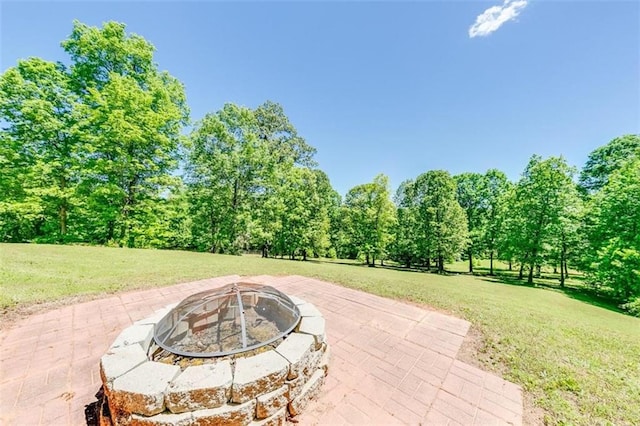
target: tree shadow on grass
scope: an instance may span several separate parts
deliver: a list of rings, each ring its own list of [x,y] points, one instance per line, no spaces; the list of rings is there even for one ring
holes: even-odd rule
[[[578,286],[567,284],[561,288],[557,274],[544,273],[539,277],[534,277],[534,284],[529,284],[526,279],[518,279],[518,271],[509,271],[495,268],[492,276],[488,267],[474,267],[474,273],[446,270],[438,275],[445,276],[469,275],[486,282],[510,285],[521,287],[537,288],[541,290],[556,291],[576,300],[618,313],[627,314],[624,310],[620,309],[616,300],[601,294],[590,288],[583,286]],[[428,269],[424,267],[408,267],[396,264],[388,264],[382,265],[376,264],[374,269],[383,269],[408,273],[428,273],[439,274],[435,268]],[[334,264],[362,268],[368,268],[366,264],[353,261],[343,261],[336,259],[308,258],[307,262],[318,264]],[[577,281],[584,281],[584,277],[573,273],[570,280]],[[553,281],[558,281],[555,285]]]
[[[568,284],[563,287],[559,284],[552,284],[548,282],[534,280],[534,284],[529,284],[525,279],[521,280],[511,275],[497,274],[492,276],[488,275],[481,275],[477,276],[480,280],[488,282],[527,287],[559,292],[571,298],[588,304],[619,313],[626,314],[624,310],[620,309],[616,300],[598,293],[594,290],[583,287],[578,287]],[[542,279],[551,280],[555,278],[551,276],[543,276]]]

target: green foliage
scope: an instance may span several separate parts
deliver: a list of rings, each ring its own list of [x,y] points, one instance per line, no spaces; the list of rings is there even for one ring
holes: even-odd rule
[[[395,218],[395,209],[391,200],[388,179],[384,174],[375,176],[373,182],[356,186],[348,191],[344,201],[345,224],[350,243],[357,254],[362,256],[368,265],[375,266],[376,259],[384,260],[387,254],[387,248],[392,240],[392,228]]]
[[[609,178],[615,171],[620,169],[627,161],[640,157],[640,135],[636,134],[630,134],[615,138],[607,144],[591,152],[581,172],[579,181],[581,189],[586,193],[593,194],[605,186]]]
[[[124,24],[108,22],[101,28],[90,27],[76,21],[71,36],[61,44],[72,59],[70,68],[36,58],[20,61],[0,77],[0,118],[8,124],[2,131],[2,150],[9,177],[2,185],[6,195],[0,202],[0,231],[5,241],[85,241],[133,246],[147,246],[135,241],[147,232],[147,224],[156,221],[154,205],[160,203],[173,184],[171,173],[176,167],[181,128],[187,121],[188,112],[183,86],[167,73],[158,71],[153,61],[153,47],[140,36],[126,34]]]
[[[329,245],[330,210],[336,195],[324,173],[309,167],[314,164],[312,156],[315,151],[299,136],[279,105],[268,101],[254,110],[229,104],[214,114],[209,114],[197,124],[191,136],[187,178],[191,208],[193,243],[196,249],[214,252],[237,253],[247,249],[260,248],[266,258],[270,254],[288,255],[294,259],[300,253],[305,259],[307,254],[324,255]]]
[[[416,250],[411,257],[424,261],[429,268],[432,259],[436,259],[439,271],[444,271],[444,262],[453,260],[464,250],[469,242],[466,214],[456,199],[456,183],[447,171],[429,171],[417,177],[416,181],[409,181],[401,184],[402,192],[396,196],[403,210],[400,228],[403,243],[397,248],[405,253],[403,257],[407,258],[407,248]],[[416,243],[412,248],[406,241],[415,235]],[[414,231],[409,230],[414,225]]]
[[[621,307],[627,311],[632,315],[637,316],[635,317],[640,317],[640,297],[636,297],[636,298],[622,305]]]
[[[586,255],[590,262],[588,266],[590,281],[594,286],[609,289],[617,296],[626,301],[640,295],[640,158],[628,162],[619,170],[613,173],[608,182],[588,203],[590,221],[585,227],[589,244],[589,249]]]
[[[566,246],[559,251],[565,250],[570,237],[562,237],[558,243],[557,235],[570,232],[569,224],[578,219],[575,213],[579,199],[575,185],[572,180],[573,170],[562,158],[553,157],[543,160],[537,156],[533,156],[514,190],[505,196],[510,217],[506,222],[503,250],[521,264],[521,276],[524,265],[529,267],[528,283],[532,283],[534,267],[545,264],[547,258],[560,243]]]

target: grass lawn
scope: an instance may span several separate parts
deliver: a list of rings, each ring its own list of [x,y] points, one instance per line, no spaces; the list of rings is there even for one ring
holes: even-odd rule
[[[302,262],[261,258],[253,256],[235,257],[197,253],[92,247],[0,244],[0,305],[5,309],[82,294],[96,294],[175,283],[220,275],[270,275],[295,274],[318,278],[384,296],[430,305],[469,320],[482,337],[474,355],[483,368],[502,374],[507,379],[522,385],[528,394],[526,400],[543,410],[544,420],[551,424],[640,424],[640,319],[626,316],[595,301],[571,291],[513,284],[513,280],[500,281],[487,277],[460,274],[444,275],[360,266],[347,262],[316,261]],[[465,271],[465,263],[459,263],[449,269]],[[534,411],[530,405],[525,411]]]

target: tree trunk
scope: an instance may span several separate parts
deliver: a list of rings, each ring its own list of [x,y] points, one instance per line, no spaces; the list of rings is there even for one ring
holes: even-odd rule
[[[60,228],[61,240],[64,240],[64,236],[66,235],[67,231],[67,210],[66,201],[64,201],[60,207],[59,214],[60,224]]]
[[[307,251],[305,248],[303,251],[303,261],[307,261]]]
[[[566,255],[564,261],[565,274],[565,277],[568,278],[569,276],[567,263],[566,259]]]
[[[470,250],[468,251],[469,267],[469,273],[473,273],[473,262],[472,251]]]
[[[67,201],[64,197],[60,205],[59,212],[60,228],[61,240],[64,240],[64,236],[66,235],[67,231]],[[66,179],[63,177],[61,177],[60,182],[60,188],[63,193],[66,188]]]
[[[366,261],[367,267],[370,263],[369,258],[369,253],[366,253],[365,258],[366,256]]]
[[[508,270],[511,271],[512,271],[512,260],[510,259],[508,263]],[[523,277],[519,278],[522,279],[522,278]]]
[[[560,283],[561,287],[565,287],[565,276],[564,272],[565,258],[565,248],[564,244],[561,251],[560,266]]]
[[[535,265],[532,261],[529,266],[529,270],[527,283],[529,284],[533,284],[533,273]]]
[[[431,261],[430,256],[427,256],[426,262],[426,266],[427,270],[430,270],[431,268]]]
[[[489,275],[494,275],[493,266],[493,251],[491,251],[490,254],[490,271]]]
[[[518,279],[521,280],[523,279],[523,277],[524,263],[523,261],[520,265],[520,267]]]
[[[439,255],[438,258],[438,270],[440,273],[444,272],[444,260],[442,255]]]

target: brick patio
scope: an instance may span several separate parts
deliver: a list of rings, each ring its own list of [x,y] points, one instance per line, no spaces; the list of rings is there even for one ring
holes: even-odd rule
[[[521,387],[455,359],[469,327],[469,322],[436,312],[316,280],[298,276],[277,277],[259,276],[243,280],[272,285],[289,294],[298,296],[312,303],[321,310],[326,322],[332,357],[328,376],[320,398],[309,405],[303,414],[296,418],[301,425],[326,424],[417,424],[440,425],[475,424],[490,425],[522,423],[522,392]],[[0,333],[0,425],[85,425],[85,406],[96,401],[95,394],[100,389],[99,360],[122,329],[170,303],[178,302],[188,295],[237,280],[236,275],[147,290],[126,293],[30,316]]]

